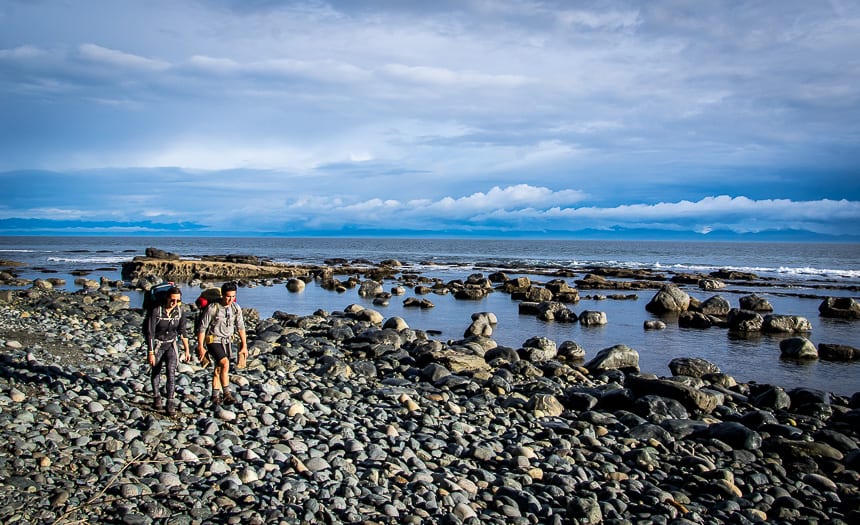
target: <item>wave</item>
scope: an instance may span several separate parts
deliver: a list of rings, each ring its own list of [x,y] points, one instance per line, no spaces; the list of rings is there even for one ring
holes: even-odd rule
[[[129,256],[123,256],[94,255],[95,256],[83,257],[66,257],[54,256],[46,258],[48,262],[61,263],[73,263],[78,264],[82,263],[87,264],[116,264],[129,261]]]

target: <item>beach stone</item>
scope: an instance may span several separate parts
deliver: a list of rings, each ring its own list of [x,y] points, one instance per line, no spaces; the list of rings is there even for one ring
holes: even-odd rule
[[[665,322],[658,320],[646,320],[643,324],[644,330],[664,330],[667,326]]]
[[[651,379],[639,376],[629,375],[624,385],[633,391],[637,396],[650,395],[663,396],[678,401],[687,409],[710,413],[718,406],[719,400],[716,396],[706,391],[697,389],[674,381],[659,379]]]
[[[646,306],[646,310],[651,313],[660,314],[686,311],[690,305],[690,296],[674,284],[665,284],[660,289],[652,298]]]
[[[781,340],[779,344],[781,357],[797,359],[818,359],[818,352],[813,343],[807,339],[802,337],[794,337]]]
[[[584,326],[595,326],[604,325],[608,323],[607,317],[605,312],[597,311],[582,311],[579,316],[579,322]]]
[[[305,291],[306,284],[304,280],[295,278],[288,279],[286,286],[287,290],[294,293],[299,293]]]
[[[523,350],[526,355],[528,360],[534,362],[543,362],[555,358],[558,354],[558,350],[556,344],[553,340],[543,337],[531,337],[523,343]]]
[[[697,310],[703,314],[723,317],[726,316],[731,309],[729,302],[724,298],[720,296],[713,296],[701,303]]]
[[[762,441],[761,435],[740,423],[739,422],[723,422],[714,424],[708,427],[708,434],[711,438],[720,440],[735,449],[755,450],[761,447]]]
[[[860,360],[860,349],[848,345],[838,344],[821,343],[818,347],[818,354],[821,359],[833,361],[849,361]]]
[[[773,308],[772,304],[767,299],[756,294],[752,294],[750,295],[744,296],[739,299],[739,303],[740,309],[756,312],[772,312]]]
[[[698,281],[698,286],[703,290],[711,291],[721,289],[726,287],[726,284],[722,281],[718,279],[706,278],[708,279],[702,279]]]
[[[623,344],[619,344],[611,347],[600,350],[593,358],[583,366],[593,373],[598,373],[609,370],[639,370],[639,355],[637,351]]]
[[[853,298],[847,297],[828,297],[823,300],[819,307],[819,315],[823,317],[849,319],[860,319],[860,302]]]
[[[484,317],[479,317],[473,320],[469,327],[464,331],[464,337],[491,337],[493,333],[493,324],[489,322],[488,318]]]
[[[680,357],[671,360],[668,366],[672,374],[676,376],[687,376],[701,378],[706,375],[720,373],[720,368],[716,365],[704,359],[699,358]]]
[[[770,314],[765,316],[763,320],[762,331],[770,332],[794,333],[799,332],[808,332],[812,331],[812,324],[806,318],[799,316]]]
[[[574,341],[564,341],[558,348],[557,358],[577,361],[586,359],[586,350],[581,345]]]
[[[730,330],[738,332],[757,332],[761,331],[764,321],[763,317],[755,311],[749,310],[740,310],[732,308],[727,315],[727,325]]]
[[[687,411],[681,403],[673,399],[661,396],[653,395],[646,395],[636,399],[632,408],[634,412],[655,423],[659,423],[668,419],[686,419],[690,416]]]
[[[710,328],[713,324],[710,317],[700,312],[687,311],[685,312],[681,312],[678,317],[678,323],[680,327],[689,328],[705,329]]]
[[[26,394],[20,390],[16,388],[12,388],[9,393],[9,396],[12,401],[16,403],[20,403],[26,400],[27,398]]]
[[[761,408],[780,409],[785,409],[789,408],[791,404],[791,399],[782,387],[770,386],[759,393],[752,396],[750,400],[754,406]]]
[[[588,497],[574,496],[569,501],[566,507],[567,516],[575,521],[575,523],[590,525],[596,525],[603,521],[603,513],[600,505],[596,497]]]
[[[410,328],[406,322],[403,318],[397,316],[387,319],[383,325],[383,329],[392,329],[398,331],[398,332]]]
[[[529,400],[527,407],[530,410],[538,417],[545,417],[543,416],[555,417],[560,416],[564,410],[563,406],[556,397],[550,394],[534,394]]]

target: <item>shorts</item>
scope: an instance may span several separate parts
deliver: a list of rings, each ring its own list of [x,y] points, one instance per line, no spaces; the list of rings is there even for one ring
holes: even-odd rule
[[[232,352],[232,344],[228,342],[228,343],[215,342],[207,345],[207,350],[214,364],[218,364],[224,357],[230,359]]]

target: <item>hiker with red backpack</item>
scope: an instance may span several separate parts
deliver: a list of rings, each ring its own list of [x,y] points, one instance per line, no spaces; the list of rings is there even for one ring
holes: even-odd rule
[[[214,407],[222,404],[232,404],[237,401],[229,389],[229,365],[232,354],[232,338],[237,332],[240,340],[239,358],[240,366],[247,358],[248,352],[243,314],[239,305],[235,303],[237,290],[237,285],[231,281],[221,285],[221,296],[220,301],[211,303],[201,312],[197,330],[198,346],[198,356],[201,362],[205,361],[207,355],[214,364],[214,370],[212,382],[212,395],[211,400]]]
[[[150,376],[154,400],[153,406],[157,410],[161,410],[163,406],[160,388],[160,380],[163,367],[166,372],[166,414],[173,415],[176,409],[174,400],[176,371],[179,360],[178,344],[180,340],[184,350],[184,361],[190,361],[190,352],[187,334],[187,319],[181,304],[181,290],[173,285],[157,290],[153,290],[152,295],[156,305],[146,312],[144,320],[144,332],[148,353],[148,361],[151,367]]]

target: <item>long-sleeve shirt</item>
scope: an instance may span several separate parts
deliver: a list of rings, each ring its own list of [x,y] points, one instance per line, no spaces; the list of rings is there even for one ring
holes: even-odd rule
[[[210,335],[219,341],[229,341],[233,336],[236,331],[245,331],[245,327],[243,315],[240,307],[235,303],[225,306],[219,303],[213,303],[203,311],[199,331],[205,335]]]
[[[184,311],[181,307],[174,308],[168,316],[167,309],[163,306],[158,306],[152,312],[148,320],[148,332],[147,345],[149,351],[154,351],[157,341],[175,341],[178,337],[187,338],[187,318]]]

